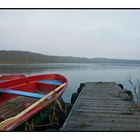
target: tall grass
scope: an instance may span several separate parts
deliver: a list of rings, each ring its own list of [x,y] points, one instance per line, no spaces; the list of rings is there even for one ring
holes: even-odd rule
[[[136,102],[138,109],[139,112],[140,110],[140,82],[138,79],[137,81],[134,85],[134,82],[132,82],[131,76],[130,79],[128,81],[132,87],[133,88],[133,92],[134,96],[133,94],[134,98],[135,103]]]

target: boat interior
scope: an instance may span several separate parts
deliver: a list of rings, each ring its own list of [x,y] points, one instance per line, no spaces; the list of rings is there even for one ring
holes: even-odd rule
[[[9,84],[10,86],[7,88],[5,88],[5,84],[1,84],[0,87],[2,87],[0,90],[0,122],[3,121],[8,118],[13,117],[18,114],[25,109],[35,102],[41,97],[37,95],[41,95],[42,97],[50,92],[60,85],[64,82],[64,79],[60,80],[52,79],[53,78],[48,79],[44,79],[46,78],[36,81],[31,80],[31,81],[25,79],[26,82],[23,82],[22,80],[21,84],[16,84],[18,80],[13,80],[13,83],[15,82],[15,84]],[[31,93],[31,96],[27,96],[30,95]],[[36,95],[38,96],[35,96]]]

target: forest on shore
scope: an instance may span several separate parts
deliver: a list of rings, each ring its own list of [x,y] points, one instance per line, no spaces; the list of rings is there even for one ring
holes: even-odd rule
[[[127,63],[125,64],[129,63],[140,64],[140,60],[135,60],[119,59],[115,59],[99,58],[92,58],[80,57],[64,56],[56,56],[46,55],[38,53],[28,52],[29,51],[24,51],[8,50],[10,51],[4,50],[0,50],[0,62],[1,64],[14,63]]]

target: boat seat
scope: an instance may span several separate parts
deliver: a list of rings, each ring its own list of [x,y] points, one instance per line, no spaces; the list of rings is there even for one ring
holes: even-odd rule
[[[0,80],[0,82],[5,82],[7,80]]]
[[[30,92],[22,91],[10,89],[0,88],[0,93],[5,94],[15,94],[16,95],[29,97],[38,98],[39,99],[44,97],[44,95],[43,94]]]
[[[40,80],[36,82],[49,84],[55,85],[59,85],[64,84],[60,81],[56,80]]]

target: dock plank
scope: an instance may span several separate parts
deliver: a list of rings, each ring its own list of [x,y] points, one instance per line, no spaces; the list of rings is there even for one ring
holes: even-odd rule
[[[120,88],[121,87],[114,82],[87,82],[84,87],[79,94],[79,95],[74,105],[65,122],[62,128],[61,127],[61,131],[140,131],[140,113],[137,108],[137,105],[131,101],[124,100],[121,96],[124,92],[124,90]]]

